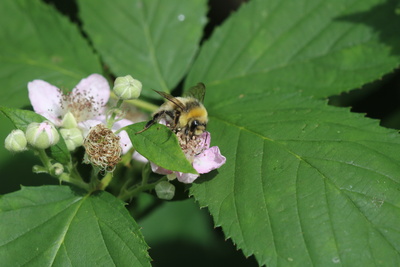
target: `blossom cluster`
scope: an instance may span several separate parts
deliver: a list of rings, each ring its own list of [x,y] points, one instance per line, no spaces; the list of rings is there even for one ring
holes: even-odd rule
[[[109,83],[102,75],[92,74],[79,82],[71,92],[65,93],[54,85],[42,80],[34,80],[28,83],[29,98],[34,111],[47,119],[41,123],[31,123],[25,132],[16,129],[6,138],[5,145],[8,150],[16,152],[26,150],[28,145],[38,149],[45,149],[57,143],[61,135],[67,146],[68,150],[73,151],[82,145],[85,149],[85,161],[90,163],[107,172],[113,171],[123,155],[129,152],[132,146],[129,136],[125,131],[117,131],[122,128],[135,122],[124,118],[108,107],[111,93]],[[223,165],[226,160],[221,154],[218,146],[210,147],[211,137],[210,132],[205,132],[201,135],[189,139],[178,131],[177,136],[182,150],[195,169],[199,174],[193,174],[170,171],[162,168],[153,163],[149,163],[153,172],[165,175],[170,179],[176,178],[182,183],[192,183],[201,174],[209,172]],[[139,97],[142,87],[141,82],[129,76],[116,78],[113,91],[120,101]],[[135,151],[132,158],[137,159],[141,156]],[[166,185],[169,190],[162,190],[170,192],[169,185]]]

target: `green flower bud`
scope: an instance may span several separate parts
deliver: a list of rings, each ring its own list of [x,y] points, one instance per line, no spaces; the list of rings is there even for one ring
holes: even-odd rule
[[[69,129],[61,129],[60,132],[66,144],[69,151],[71,151],[75,150],[76,147],[82,146],[84,138],[82,132],[77,128],[73,128]]]
[[[114,93],[121,99],[125,100],[136,99],[139,97],[142,89],[142,83],[138,80],[134,79],[129,75],[125,76],[116,78],[113,89]]]
[[[40,149],[45,149],[51,146],[56,144],[59,140],[59,136],[58,132],[54,126],[48,121],[45,121],[41,123],[32,122],[34,123],[29,124],[26,130],[26,138],[28,143],[34,147]]]
[[[5,142],[5,148],[11,152],[19,152],[23,151],[27,149],[27,141],[24,132],[21,130],[14,130],[6,137]]]
[[[166,176],[169,181],[171,181],[177,178],[176,173],[170,173],[172,174],[167,174]]]
[[[65,128],[69,129],[73,128],[77,128],[77,122],[74,116],[71,112],[69,112],[65,114],[62,120],[62,127]]]
[[[158,197],[158,198],[166,200],[170,200],[174,197],[175,191],[175,186],[172,184],[166,181],[161,181],[155,186],[155,190]]]
[[[59,163],[56,163],[52,165],[52,171],[55,176],[60,176],[64,171],[64,167],[63,165]]]

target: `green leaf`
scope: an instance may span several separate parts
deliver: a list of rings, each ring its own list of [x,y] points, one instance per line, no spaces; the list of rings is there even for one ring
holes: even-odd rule
[[[269,90],[276,88],[292,92],[301,90],[305,94],[320,97],[325,97],[355,88],[382,77],[386,73],[391,71],[399,65],[400,57],[400,35],[398,31],[400,27],[400,16],[396,16],[394,12],[397,1],[367,0],[344,0],[330,1],[328,5],[325,0],[312,0],[288,1],[272,0],[268,1],[254,0],[246,4],[236,13],[231,16],[222,27],[216,29],[211,39],[203,45],[199,56],[190,72],[186,83],[187,87],[200,81],[209,86],[219,85],[227,80],[247,88],[255,84],[266,84]]]
[[[187,173],[197,173],[182,151],[175,134],[170,129],[163,125],[157,124],[152,126],[142,133],[136,134],[137,132],[142,131],[147,122],[143,122],[130,125],[123,128],[128,134],[135,150],[136,150],[150,161],[163,168],[169,170]]]
[[[14,107],[20,107],[28,105],[27,83],[34,79],[43,79],[61,88],[72,88],[83,78],[94,72],[101,72],[101,67],[98,59],[81,35],[77,27],[53,8],[42,1],[20,0],[5,0],[0,2],[0,26],[0,47],[0,78],[3,82],[0,97],[2,103]]]
[[[2,224],[0,231],[0,257],[4,266],[21,266],[25,265],[38,266],[150,266],[147,251],[148,247],[144,241],[138,226],[126,210],[123,203],[104,191],[94,193],[90,195],[66,186],[45,186],[41,187],[23,187],[21,191],[5,195],[0,200],[0,220]]]
[[[82,21],[85,31],[90,35],[95,47],[101,54],[105,62],[116,75],[121,76],[129,74],[143,83],[144,87],[168,92],[179,83],[187,71],[197,51],[205,22],[206,0],[193,0],[189,1],[173,0],[166,1],[150,0],[126,0],[114,1],[84,0],[78,2]],[[152,90],[143,90],[144,95],[150,94],[157,96]]]
[[[15,127],[25,132],[28,125],[33,122],[38,122],[38,123],[42,122],[47,119],[33,111],[2,107],[0,105],[0,112],[2,113],[13,123]],[[55,145],[50,147],[51,156],[57,161],[63,164],[68,164],[71,160],[70,156],[70,152],[69,152],[64,140],[60,133],[60,138],[59,142]]]
[[[395,266],[400,265],[400,225],[400,139],[397,132],[379,127],[377,122],[351,113],[347,110],[330,107],[323,102],[308,98],[303,95],[322,97],[347,90],[378,78],[399,65],[399,36],[390,25],[398,25],[399,19],[393,15],[393,1],[335,1],[328,4],[323,1],[264,1],[254,0],[243,7],[218,29],[204,46],[185,83],[191,85],[202,80],[208,87],[205,102],[210,118],[209,128],[213,144],[219,146],[228,162],[217,171],[203,176],[199,182],[191,187],[191,192],[201,205],[208,207],[217,226],[221,226],[227,237],[232,239],[246,256],[254,255],[260,265],[275,266],[328,266],[338,264],[346,266],[367,266],[372,265]]]
[[[326,266],[339,263],[345,266],[368,266],[373,262],[386,266],[396,266],[400,264],[400,193],[400,137],[396,131],[380,128],[377,122],[363,117],[359,114],[351,114],[348,110],[331,107],[322,102],[304,97],[297,93],[284,94],[279,90],[260,93],[244,92],[242,86],[227,82],[219,87],[212,88],[211,98],[223,92],[224,88],[229,88],[230,94],[224,100],[209,106],[210,124],[213,145],[218,145],[228,162],[219,169],[216,177],[211,173],[202,178],[208,181],[191,186],[191,192],[202,206],[208,206],[217,226],[222,226],[226,236],[232,239],[246,256],[254,254],[260,265],[283,266],[294,264],[298,266]],[[257,89],[261,91],[260,85],[252,85]]]

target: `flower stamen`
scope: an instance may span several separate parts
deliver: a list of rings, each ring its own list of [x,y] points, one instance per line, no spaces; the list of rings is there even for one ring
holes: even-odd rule
[[[120,137],[114,134],[111,130],[107,128],[102,124],[98,124],[90,129],[90,130],[84,141],[84,145],[88,159],[92,164],[106,171],[111,172],[114,170],[121,158],[122,148],[119,141]]]

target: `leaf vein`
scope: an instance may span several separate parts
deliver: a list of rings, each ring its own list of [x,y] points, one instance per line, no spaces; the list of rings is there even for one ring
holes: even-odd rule
[[[76,202],[79,204],[77,205],[75,211],[71,213],[70,217],[68,219],[65,224],[64,228],[57,243],[52,245],[54,246],[54,254],[51,260],[51,262],[50,266],[52,266],[58,254],[62,244],[64,244],[65,238],[69,230],[69,228],[73,220],[81,207],[86,199],[87,199],[89,195],[87,194],[82,198],[78,199],[80,200]]]
[[[310,250],[308,247],[308,246],[304,232],[304,226],[302,222],[302,216],[300,215],[299,202],[299,195],[297,191],[298,190],[299,182],[299,172],[301,161],[298,161],[298,163],[296,173],[296,179],[295,184],[296,184],[295,188],[296,204],[296,214],[298,218],[300,230],[300,235],[305,247],[305,249],[307,253],[308,258],[311,260],[312,266],[315,266],[315,264],[312,257],[311,258]]]

